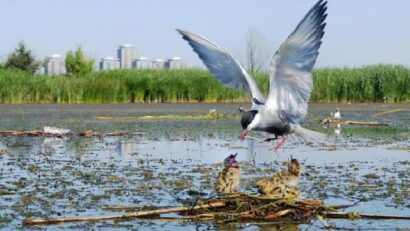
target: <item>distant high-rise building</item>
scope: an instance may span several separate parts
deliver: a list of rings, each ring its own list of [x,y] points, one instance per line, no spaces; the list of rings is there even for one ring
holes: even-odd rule
[[[180,69],[184,67],[185,67],[185,63],[183,61],[180,57],[175,56],[167,60],[166,64],[165,62],[165,67],[171,69]]]
[[[152,68],[155,69],[161,69],[166,67],[166,61],[162,59],[156,59],[152,61]]]
[[[119,69],[120,65],[120,64],[119,60],[109,56],[105,58],[103,58],[101,59],[100,64],[100,70],[108,70]]]
[[[152,60],[145,57],[141,57],[139,58],[134,60],[133,63],[133,68],[140,69],[149,69],[153,67],[153,62]]]
[[[132,68],[132,62],[136,57],[136,49],[133,45],[129,44],[123,44],[125,45],[121,45],[118,49],[118,58],[120,62],[120,65],[121,69],[127,69]]]
[[[65,62],[64,58],[57,54],[52,54],[54,55],[49,56],[47,60],[47,62],[45,66],[45,73],[48,75],[59,75],[64,74],[66,73]]]

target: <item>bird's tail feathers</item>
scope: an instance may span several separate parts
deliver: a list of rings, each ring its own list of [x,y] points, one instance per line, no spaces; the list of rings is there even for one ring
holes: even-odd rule
[[[299,126],[294,130],[294,134],[306,142],[317,143],[324,143],[326,138],[325,134],[307,129],[304,128],[300,126]]]

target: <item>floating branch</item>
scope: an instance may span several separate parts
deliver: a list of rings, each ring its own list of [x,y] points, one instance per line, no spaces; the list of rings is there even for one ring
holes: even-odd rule
[[[203,209],[223,207],[226,205],[223,201],[215,201],[217,202],[212,202],[205,204],[198,205],[191,207],[179,207],[160,209],[144,211],[133,212],[124,214],[112,215],[101,216],[87,217],[80,217],[58,218],[52,218],[40,219],[42,218],[28,219],[24,220],[23,225],[37,225],[52,224],[68,222],[76,222],[93,221],[97,221],[115,219],[121,219],[142,217],[146,216],[163,214],[172,213],[178,213],[182,212],[193,211]]]
[[[384,123],[372,121],[346,121],[342,124],[355,125],[373,126],[390,126],[386,123]]]
[[[321,120],[321,124],[333,124],[348,125],[352,125],[369,126],[390,126],[386,123],[379,122],[373,121],[344,121],[337,119],[329,119],[327,118],[322,121]]]
[[[333,212],[327,211],[329,212],[323,212],[323,216],[327,217],[325,218],[345,219],[392,219],[406,220],[410,220],[410,216],[405,216],[387,215],[367,214],[363,214],[356,212],[340,213],[342,212]]]

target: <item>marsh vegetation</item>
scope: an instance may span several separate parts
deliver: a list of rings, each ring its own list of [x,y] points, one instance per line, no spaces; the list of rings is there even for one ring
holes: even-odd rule
[[[238,91],[224,87],[207,71],[198,69],[168,70],[121,70],[94,72],[82,77],[71,76],[39,76],[12,70],[0,69],[0,103],[66,103],[70,104],[85,103],[126,103],[149,102],[246,102],[250,100],[248,95]],[[310,102],[349,102],[353,103],[374,102],[387,102],[391,103],[406,102],[410,101],[410,69],[403,66],[383,65],[378,65],[359,68],[330,68],[316,69],[313,74],[314,80],[314,88]],[[262,92],[267,94],[269,87],[268,73],[252,73]]]

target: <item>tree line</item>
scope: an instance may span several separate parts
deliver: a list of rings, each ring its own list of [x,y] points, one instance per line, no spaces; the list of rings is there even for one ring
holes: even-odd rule
[[[32,74],[33,74],[38,70],[41,65],[46,65],[47,59],[42,62],[36,59],[34,55],[30,49],[28,49],[25,43],[21,41],[15,50],[9,54],[5,63],[0,66],[6,69],[18,70]],[[80,45],[74,50],[68,51],[65,57],[65,65],[67,72],[67,74],[71,75],[84,76],[92,72],[94,64],[94,60],[87,58],[82,49]]]

